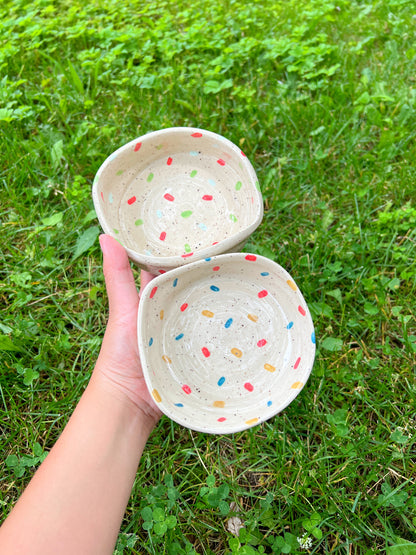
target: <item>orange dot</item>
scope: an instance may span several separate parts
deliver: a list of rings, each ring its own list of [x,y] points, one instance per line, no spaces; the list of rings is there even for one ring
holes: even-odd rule
[[[267,371],[271,372],[275,372],[276,368],[274,366],[267,363],[263,365],[265,366],[264,367]]]
[[[298,382],[293,383],[291,387],[293,389],[300,389],[302,388],[304,384],[302,382],[298,381]]]
[[[170,363],[172,362],[171,360],[167,355],[163,355],[162,358],[166,363]]]
[[[295,284],[292,280],[287,280],[287,283],[292,290],[296,291],[297,289],[296,285]]]
[[[156,402],[160,403],[162,401],[161,397],[159,393],[156,389],[153,389],[152,394]]]
[[[238,358],[241,358],[242,356],[242,351],[240,349],[236,348],[232,348],[231,351],[232,354]]]
[[[251,321],[256,322],[258,321],[258,316],[252,314],[248,314],[247,316]]]
[[[224,408],[225,404],[225,402],[223,401],[218,400],[213,402],[213,406],[217,408]]]
[[[203,315],[207,317],[212,318],[214,315],[214,313],[208,310],[204,310],[202,311],[202,315]]]
[[[246,421],[247,426],[248,425],[252,425],[258,422],[259,420],[259,418],[257,417],[250,419]]]

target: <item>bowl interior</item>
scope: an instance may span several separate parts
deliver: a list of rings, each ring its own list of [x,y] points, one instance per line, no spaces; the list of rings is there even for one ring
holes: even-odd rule
[[[314,328],[308,309],[302,295],[290,275],[277,264],[266,258],[242,253],[222,255],[188,265],[158,277],[147,286],[143,294],[139,311],[139,344],[145,379],[151,393],[163,412],[179,423],[195,430],[213,433],[228,433],[248,428],[275,415],[291,402],[303,387],[311,371],[315,352]]]
[[[117,236],[124,246],[138,254],[150,257],[165,257],[178,256],[189,259],[198,250],[205,249],[254,228],[260,223],[263,212],[262,201],[255,172],[248,160],[238,147],[219,135],[207,131],[184,128],[173,128],[150,133],[122,147],[106,160],[97,175],[94,185],[96,192],[97,213],[104,231]]]

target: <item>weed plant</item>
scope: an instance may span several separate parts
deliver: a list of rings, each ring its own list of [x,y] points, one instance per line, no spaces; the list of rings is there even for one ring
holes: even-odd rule
[[[4,518],[61,431],[87,383],[100,347],[108,312],[98,242],[99,229],[91,198],[91,185],[98,167],[117,147],[146,132],[170,126],[197,126],[222,134],[243,148],[257,171],[265,203],[265,218],[245,249],[269,257],[285,267],[297,280],[314,317],[318,349],[314,370],[304,390],[286,410],[261,426],[228,436],[211,436],[190,431],[162,418],[144,452],[115,553],[192,554],[320,553],[409,555],[416,553],[416,332],[415,328],[416,12],[412,0],[280,0],[175,2],[142,0],[3,0],[0,7],[0,330],[1,508]]]

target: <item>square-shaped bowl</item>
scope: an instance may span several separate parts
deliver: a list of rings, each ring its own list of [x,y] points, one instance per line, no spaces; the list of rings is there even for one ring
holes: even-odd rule
[[[315,337],[313,323],[303,296],[292,278],[281,266],[264,257],[243,253],[230,253],[196,262],[157,277],[148,284],[142,294],[138,316],[138,341],[144,376],[149,390],[161,410],[177,423],[197,431],[222,434],[244,430],[265,421],[283,410],[299,393],[309,377],[315,357]]]
[[[97,215],[104,232],[118,239],[126,249],[130,259],[141,267],[155,274],[162,273],[196,260],[230,251],[238,251],[249,236],[261,222],[263,215],[263,201],[254,169],[240,148],[227,139],[213,132],[194,128],[175,127],[152,132],[132,141],[115,151],[102,165],[98,171],[93,184],[93,199]]]

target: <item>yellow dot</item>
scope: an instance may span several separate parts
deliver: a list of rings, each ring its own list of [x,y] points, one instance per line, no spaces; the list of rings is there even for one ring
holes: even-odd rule
[[[242,351],[237,348],[232,348],[231,351],[232,354],[238,358],[241,358],[242,356]]]
[[[202,315],[203,315],[207,317],[212,318],[214,315],[214,313],[208,310],[204,310],[202,311]]]
[[[267,363],[265,365],[264,363],[264,367],[267,371],[271,372],[275,372],[276,368],[273,366]]]
[[[247,316],[251,321],[256,322],[258,321],[258,316],[252,314],[248,314]]]
[[[302,388],[304,384],[303,383],[298,381],[298,382],[293,383],[291,387],[293,389],[300,389]]]
[[[160,403],[162,401],[161,397],[159,393],[156,389],[153,389],[152,394],[156,402]]]
[[[161,310],[160,313],[160,319],[163,320],[164,316],[164,310]]]
[[[252,425],[258,422],[259,420],[259,418],[257,417],[255,418],[253,418],[246,421],[247,426],[248,425]]]
[[[296,285],[295,284],[292,280],[287,280],[287,283],[292,290],[296,291],[297,289]]]
[[[223,408],[225,406],[225,402],[224,401],[220,401],[218,400],[213,402],[213,406],[219,408]]]
[[[171,359],[166,355],[163,355],[162,358],[166,363],[171,363]]]

